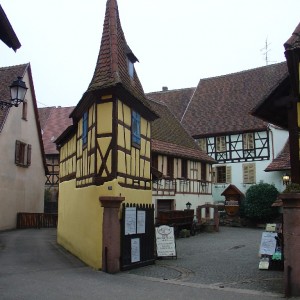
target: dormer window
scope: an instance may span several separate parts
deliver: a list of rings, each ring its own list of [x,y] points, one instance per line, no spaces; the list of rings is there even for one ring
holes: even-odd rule
[[[132,61],[128,58],[127,60],[128,62],[128,72],[131,79],[133,79],[134,75],[134,65]]]

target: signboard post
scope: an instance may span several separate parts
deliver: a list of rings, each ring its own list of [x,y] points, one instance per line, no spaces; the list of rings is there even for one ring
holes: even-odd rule
[[[176,257],[177,259],[176,249],[175,245],[174,228],[169,226],[163,225],[162,226],[156,227],[155,231],[156,239],[157,257]]]

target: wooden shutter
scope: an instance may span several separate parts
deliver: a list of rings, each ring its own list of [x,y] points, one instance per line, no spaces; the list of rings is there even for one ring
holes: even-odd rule
[[[243,148],[246,149],[254,149],[254,138],[253,133],[246,133],[244,134],[243,135]]]
[[[226,166],[226,183],[231,183],[232,181],[231,166]]]
[[[16,139],[15,150],[15,162],[16,164],[20,164],[20,148],[21,142],[17,140]]]
[[[256,181],[256,167],[255,163],[246,163],[248,164],[243,164],[243,183],[246,184],[255,183]]]
[[[206,138],[202,138],[198,140],[198,142],[199,148],[203,151],[207,152],[207,147]]]
[[[27,166],[30,166],[31,164],[31,153],[32,147],[29,143],[27,146]]]
[[[226,140],[225,136],[220,136],[216,138],[216,151],[218,152],[222,152],[226,151]]]

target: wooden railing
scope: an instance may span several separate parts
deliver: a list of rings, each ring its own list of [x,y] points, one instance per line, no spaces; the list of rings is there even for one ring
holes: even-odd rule
[[[154,195],[164,195],[173,196],[177,193],[178,194],[210,194],[211,192],[211,182],[207,181],[187,179],[161,179],[153,182],[152,189],[153,196]]]
[[[57,226],[57,214],[39,213],[17,213],[17,227],[18,229],[29,228],[56,228]]]

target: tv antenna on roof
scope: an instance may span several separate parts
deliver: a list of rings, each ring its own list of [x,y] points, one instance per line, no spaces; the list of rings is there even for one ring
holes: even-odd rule
[[[265,47],[259,50],[261,51],[265,51],[261,54],[265,56],[265,61],[267,66],[270,62],[274,62],[275,61],[270,61],[269,58],[268,54],[271,49],[269,49],[269,47],[271,44],[272,43],[268,43],[268,36],[265,41]]]

